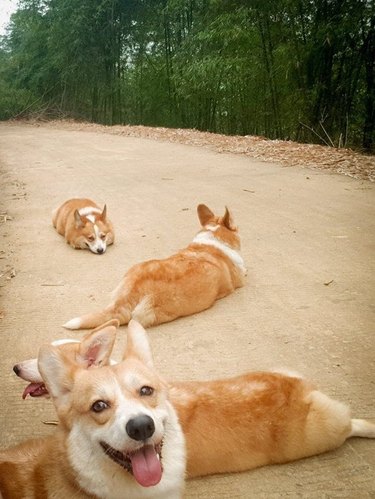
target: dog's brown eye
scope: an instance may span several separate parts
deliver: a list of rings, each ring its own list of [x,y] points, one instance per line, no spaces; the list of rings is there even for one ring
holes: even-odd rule
[[[92,242],[93,240],[94,242],[95,236],[94,235],[90,235],[90,237],[89,235],[87,239]]]
[[[106,409],[109,408],[109,403],[102,400],[98,400],[92,404],[91,409],[92,411],[97,413],[101,412]]]
[[[106,234],[102,233],[101,232],[100,237],[102,240],[105,240],[106,236]]]
[[[141,396],[150,396],[154,393],[154,389],[152,387],[148,386],[142,386],[139,392]]]

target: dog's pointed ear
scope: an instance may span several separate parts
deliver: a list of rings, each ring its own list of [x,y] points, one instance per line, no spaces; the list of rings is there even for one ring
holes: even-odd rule
[[[214,219],[215,217],[214,213],[205,205],[200,203],[197,207],[197,211],[200,222],[202,226],[204,226]]]
[[[124,359],[134,357],[140,360],[144,363],[151,368],[154,366],[152,354],[147,334],[145,330],[142,325],[133,319],[128,324],[127,342],[126,351],[125,349]]]
[[[104,205],[103,212],[102,210],[101,217],[102,221],[104,222],[106,221],[107,209],[106,205]]]
[[[78,210],[76,209],[74,213],[74,217],[76,226],[77,228],[82,227],[83,223],[83,222]]]
[[[222,219],[222,222],[224,226],[230,230],[234,231],[237,230],[237,227],[234,222],[233,217],[229,209],[226,206],[225,210],[225,213]]]
[[[38,362],[38,369],[48,390],[48,393],[55,399],[60,398],[67,394],[71,391],[73,384],[73,380],[71,376],[71,366],[67,364],[58,347],[50,345],[44,345],[39,349]]]
[[[116,337],[117,329],[119,326],[119,321],[115,319],[105,323],[94,330],[84,337],[80,345],[77,355],[77,362],[82,366],[86,368],[93,366],[97,367],[110,364],[110,355],[111,355]]]

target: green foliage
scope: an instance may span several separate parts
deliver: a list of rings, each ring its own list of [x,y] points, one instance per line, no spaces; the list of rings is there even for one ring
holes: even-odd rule
[[[374,5],[368,0],[251,0],[82,0],[22,0],[19,9],[12,17],[8,34],[2,42],[0,81],[0,119],[20,113],[34,101],[68,115],[107,124],[122,123],[195,128],[231,134],[257,134],[269,137],[324,142],[329,144],[363,146],[369,151],[374,147],[375,79],[374,71],[375,47]]]
[[[36,100],[35,96],[31,94],[31,92],[25,89],[17,89],[8,85],[3,81],[0,80],[0,120],[6,120],[22,114],[24,110],[32,111],[35,110],[36,104]]]

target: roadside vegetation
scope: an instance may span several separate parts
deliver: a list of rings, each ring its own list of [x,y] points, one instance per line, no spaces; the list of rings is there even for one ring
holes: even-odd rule
[[[21,0],[18,11],[13,14],[7,32],[0,43],[0,119],[36,116],[47,118],[68,117],[107,125],[121,124],[189,128],[231,135],[260,135],[268,138],[312,142],[338,147],[352,147],[374,153],[375,107],[375,2],[367,0],[79,0]]]

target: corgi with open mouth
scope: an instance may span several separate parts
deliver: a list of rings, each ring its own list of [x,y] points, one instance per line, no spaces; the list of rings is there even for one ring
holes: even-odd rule
[[[271,372],[251,372],[230,378],[207,381],[168,382],[169,399],[179,419],[186,440],[187,477],[243,471],[273,463],[284,463],[335,449],[351,437],[375,438],[375,424],[362,419],[352,419],[349,408],[344,404],[329,397],[316,388],[312,383],[293,371],[278,371]],[[93,331],[80,342],[73,340],[60,340],[58,348],[63,356],[73,364],[90,370],[111,362],[108,357],[92,361],[86,353],[90,344],[96,349],[96,335],[101,342],[107,342],[108,326],[117,325],[115,320]],[[48,396],[48,386],[44,383],[35,358],[18,364],[13,368],[17,375],[30,383],[24,390],[24,399],[28,394],[33,397]],[[129,329],[144,339],[146,334],[142,326],[132,320],[129,324]]]
[[[168,399],[167,385],[154,369],[147,337],[136,324],[129,324],[126,350],[123,361],[115,365],[107,365],[116,334],[116,325],[109,324],[92,335],[75,350],[54,345],[45,345],[40,348],[37,366],[46,388],[55,406],[59,422],[54,434],[43,439],[31,440],[11,449],[0,452],[0,497],[5,499],[46,497],[58,499],[77,498],[122,499],[126,497],[134,499],[177,499],[182,496],[185,468],[185,454],[184,439],[175,411]]]

